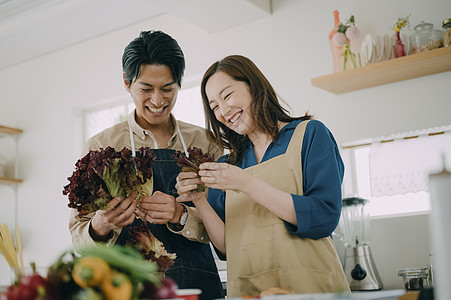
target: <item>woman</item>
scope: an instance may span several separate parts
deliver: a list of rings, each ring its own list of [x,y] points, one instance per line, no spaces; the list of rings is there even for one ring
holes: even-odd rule
[[[227,256],[227,293],[228,297],[257,296],[261,291],[274,287],[291,290],[296,293],[341,292],[349,291],[349,287],[342,269],[331,235],[338,223],[341,210],[341,186],[344,169],[337,145],[331,133],[321,122],[314,120],[308,115],[301,117],[290,117],[278,101],[275,91],[265,77],[252,61],[243,56],[233,55],[214,63],[206,72],[202,80],[201,89],[207,124],[210,131],[209,138],[219,146],[225,147],[230,153],[218,161],[201,164],[199,173],[181,172],[177,178],[178,202],[193,201],[201,216],[210,238],[219,253]],[[203,182],[210,188],[208,194],[195,192],[196,186]]]

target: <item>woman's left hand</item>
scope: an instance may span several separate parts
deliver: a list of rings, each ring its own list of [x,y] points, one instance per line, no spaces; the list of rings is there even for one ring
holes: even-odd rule
[[[197,189],[198,184],[202,183],[200,179],[197,174],[198,173],[192,172],[180,172],[176,179],[177,181],[175,187],[179,196],[176,200],[178,202],[192,202],[196,205],[199,199],[205,198],[205,192],[196,192],[196,187]]]
[[[200,170],[198,173],[202,180],[208,187],[213,188],[224,190],[242,190],[242,187],[248,183],[249,179],[249,175],[239,167],[230,164],[224,163],[211,162],[207,162],[200,165]]]

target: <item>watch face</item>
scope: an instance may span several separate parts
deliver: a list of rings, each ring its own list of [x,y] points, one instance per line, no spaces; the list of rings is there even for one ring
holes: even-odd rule
[[[182,225],[185,225],[188,218],[188,213],[186,212],[184,212],[181,217],[180,220],[180,222],[178,222]]]

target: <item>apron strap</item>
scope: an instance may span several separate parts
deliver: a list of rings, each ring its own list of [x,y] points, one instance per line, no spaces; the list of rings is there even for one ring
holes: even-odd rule
[[[286,153],[291,153],[291,151],[301,152],[302,149],[303,139],[305,131],[307,125],[310,120],[306,120],[298,124],[293,134],[290,142],[287,148]]]
[[[177,129],[179,137],[185,153],[186,157],[189,157],[188,150],[187,152],[187,147],[184,140],[179,127],[177,123]]]
[[[178,134],[179,137],[183,148],[186,156],[189,157],[186,144],[182,135],[179,127],[178,124],[176,125]],[[132,156],[135,156],[135,146],[133,132],[130,126],[129,125],[130,140],[132,151]],[[154,138],[154,149],[158,149],[159,147],[157,142]]]
[[[134,139],[132,130],[130,126],[129,127],[130,139],[132,151],[132,157],[135,157],[136,154],[135,149]]]

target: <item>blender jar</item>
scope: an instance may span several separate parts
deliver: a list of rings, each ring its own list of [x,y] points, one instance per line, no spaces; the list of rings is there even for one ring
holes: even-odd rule
[[[429,273],[427,268],[411,268],[407,269],[403,269],[398,272],[398,276],[400,276],[403,278],[404,286],[406,291],[417,291],[429,286]]]
[[[363,198],[355,197],[350,198],[346,198],[342,200],[342,207],[341,218],[339,224],[343,237],[342,239],[347,247],[355,247],[361,245],[366,245],[367,243],[369,227],[369,216],[365,208],[365,204],[369,201]]]

